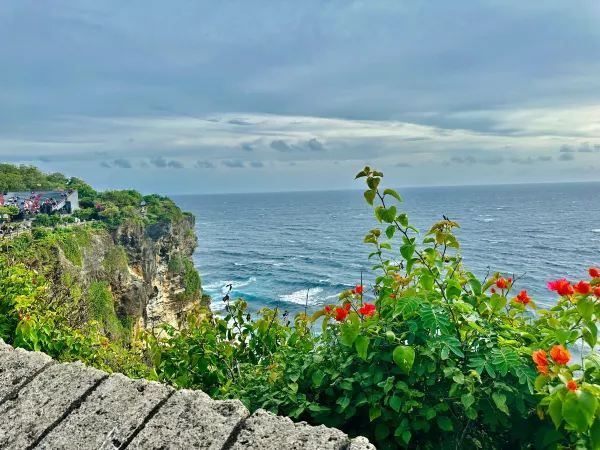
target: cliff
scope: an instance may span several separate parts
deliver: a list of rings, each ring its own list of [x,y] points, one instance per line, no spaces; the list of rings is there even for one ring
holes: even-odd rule
[[[179,219],[148,224],[138,221],[127,221],[113,230],[103,229],[74,230],[74,235],[67,239],[61,238],[54,247],[56,259],[53,288],[58,296],[69,288],[68,296],[74,297],[73,287],[81,292],[82,301],[77,315],[77,322],[84,323],[91,319],[100,321],[106,332],[114,336],[121,333],[123,325],[133,329],[154,327],[164,323],[175,325],[184,312],[201,303],[202,295],[199,276],[192,263],[191,256],[197,244],[193,216],[186,215]]]

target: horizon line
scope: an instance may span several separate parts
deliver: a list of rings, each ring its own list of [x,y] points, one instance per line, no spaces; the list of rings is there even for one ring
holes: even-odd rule
[[[429,185],[408,185],[400,187],[397,186],[393,189],[427,189],[438,188],[483,187],[506,186],[525,186],[548,185],[559,185],[566,184],[570,185],[577,184],[600,184],[600,180],[596,181],[560,181],[558,182],[550,181],[511,183],[467,184],[451,184]],[[306,193],[331,192],[347,192],[362,191],[365,189],[357,188],[325,189],[319,189],[289,190],[278,190],[268,191],[264,190],[247,192],[249,191],[216,192],[208,193],[165,193],[164,196],[201,196],[224,195],[243,195],[266,194],[283,194]]]

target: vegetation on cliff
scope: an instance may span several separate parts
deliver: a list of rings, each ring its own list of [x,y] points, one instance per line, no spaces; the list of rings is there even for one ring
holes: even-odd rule
[[[240,398],[252,409],[263,408],[295,418],[339,427],[348,432],[366,435],[381,448],[405,447],[427,449],[472,448],[600,448],[600,359],[596,352],[600,314],[600,270],[591,267],[587,279],[576,283],[561,279],[549,283],[548,287],[558,295],[554,308],[540,310],[518,282],[497,272],[481,280],[462,266],[459,243],[453,231],[460,225],[446,217],[422,234],[398,208],[402,198],[393,190],[379,187],[384,174],[366,168],[357,175],[366,180],[365,200],[372,206],[378,226],[368,232],[363,241],[372,247],[376,283],[368,290],[361,285],[340,294],[339,301],[310,316],[303,313],[292,319],[266,308],[256,319],[249,316],[245,301],[225,298],[227,315],[221,318],[192,311],[178,327],[164,325],[162,333],[141,333],[129,347],[109,340],[92,326],[83,333],[71,326],[60,306],[48,309],[47,281],[29,265],[11,264],[0,257],[0,308],[4,316],[0,325],[0,336],[17,345],[43,350],[61,358],[80,358],[93,365],[116,367],[133,376],[144,376],[168,382],[176,387],[199,388],[217,398]],[[185,274],[185,266],[174,260],[168,270]],[[583,349],[576,357],[569,352],[578,346]]]
[[[179,220],[186,214],[169,198],[153,194],[145,196],[134,190],[118,190],[99,192],[83,181],[74,177],[68,178],[60,173],[45,174],[35,167],[22,165],[18,166],[7,164],[0,164],[0,192],[19,191],[78,190],[81,209],[75,212],[73,216],[85,220],[98,220],[112,227],[116,227],[127,220],[137,220],[147,223],[157,223],[163,221]],[[52,218],[42,213],[37,220],[38,224],[44,226],[56,225],[60,221],[58,217]]]

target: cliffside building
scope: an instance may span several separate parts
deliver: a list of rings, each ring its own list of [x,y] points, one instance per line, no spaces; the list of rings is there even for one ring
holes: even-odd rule
[[[34,216],[39,213],[52,214],[70,214],[79,208],[78,190],[67,190],[69,191],[27,192],[14,192],[0,193],[0,206],[14,206],[18,208],[20,212],[18,218],[21,219]]]

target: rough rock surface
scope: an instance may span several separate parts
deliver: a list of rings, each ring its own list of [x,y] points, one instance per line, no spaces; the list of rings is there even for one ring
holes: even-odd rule
[[[59,263],[56,270],[55,279],[62,280],[67,272],[85,292],[94,281],[107,281],[115,301],[115,310],[118,316],[132,318],[135,327],[152,327],[165,323],[176,325],[179,318],[202,299],[202,291],[197,292],[193,297],[180,295],[185,291],[185,279],[180,273],[176,273],[169,269],[172,259],[190,259],[197,245],[197,238],[194,231],[195,219],[191,216],[184,216],[182,219],[148,225],[137,223],[125,223],[113,231],[95,230],[91,235],[90,242],[82,247],[81,266],[75,266],[58,248],[56,258]],[[120,255],[127,255],[124,263],[119,259]]]
[[[288,418],[278,417],[264,411],[258,411],[251,416],[239,401],[215,401],[201,391],[182,390],[175,392],[170,388],[156,383],[129,379],[121,375],[109,375],[78,363],[60,364],[49,361],[48,357],[38,353],[12,349],[0,340],[0,393],[9,390],[13,394],[0,401],[0,449],[98,449],[102,450],[129,449],[212,449],[357,450],[375,450],[365,438],[351,439],[340,431],[322,426],[315,427],[304,423],[294,423]],[[20,381],[13,385],[14,376],[5,376],[12,368],[18,368]]]

